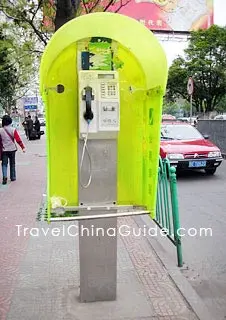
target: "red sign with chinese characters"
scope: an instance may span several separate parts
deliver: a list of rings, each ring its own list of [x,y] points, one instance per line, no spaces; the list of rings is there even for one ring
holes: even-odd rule
[[[139,21],[148,28],[152,30],[175,31],[188,31],[202,29],[206,29],[213,24],[213,0],[116,0],[115,4],[108,9],[108,11],[120,13],[131,17]]]
[[[55,3],[54,0],[44,0],[42,1],[43,13],[42,30],[42,31],[47,32],[54,32],[55,28],[54,22],[56,11]]]

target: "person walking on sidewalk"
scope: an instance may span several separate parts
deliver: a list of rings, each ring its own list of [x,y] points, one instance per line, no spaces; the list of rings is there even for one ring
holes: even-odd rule
[[[28,140],[28,123],[27,122],[28,118],[26,116],[22,124],[24,128],[25,134]]]
[[[28,139],[29,141],[31,139],[31,135],[33,128],[33,120],[32,120],[30,115],[29,114],[27,121],[27,125]]]
[[[23,151],[24,153],[25,151],[25,147],[16,129],[11,126],[12,122],[12,120],[10,116],[6,115],[2,117],[2,128],[0,128],[0,133],[2,144],[2,173],[3,179],[2,184],[7,184],[7,175],[8,161],[9,159],[10,167],[10,177],[11,181],[15,181],[16,179],[15,155],[17,150],[17,148],[15,142],[16,141]]]
[[[37,116],[35,118],[34,127],[36,131],[38,134],[39,136],[40,134],[40,122]]]

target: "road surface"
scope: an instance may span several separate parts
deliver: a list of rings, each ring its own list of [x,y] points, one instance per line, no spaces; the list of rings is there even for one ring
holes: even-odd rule
[[[226,161],[224,160],[214,176],[208,176],[203,172],[189,172],[179,175],[178,180],[178,189],[180,213],[181,226],[186,229],[186,234],[190,232],[194,234],[195,230],[189,228],[195,228],[199,234],[193,237],[187,235],[182,238],[183,252],[185,267],[182,272],[188,279],[197,292],[204,300],[206,304],[212,312],[214,320],[219,320],[226,319]],[[204,232],[200,237],[200,228],[211,228],[212,232],[212,237],[210,229],[208,236],[204,236]],[[171,254],[173,249],[168,243],[165,247]]]

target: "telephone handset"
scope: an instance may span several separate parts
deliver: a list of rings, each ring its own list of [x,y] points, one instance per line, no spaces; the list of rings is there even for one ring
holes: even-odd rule
[[[89,135],[89,139],[117,139],[117,135],[120,127],[120,110],[119,87],[119,77],[117,71],[111,71],[81,70],[79,73],[79,90],[80,94],[79,105],[79,136],[83,139],[86,134],[88,128]]]
[[[86,104],[86,109],[84,113],[84,119],[88,122],[90,122],[93,118],[94,116],[92,110],[92,102],[90,101],[94,100],[93,90],[92,87],[88,86],[87,85],[84,89],[82,99],[85,100]]]

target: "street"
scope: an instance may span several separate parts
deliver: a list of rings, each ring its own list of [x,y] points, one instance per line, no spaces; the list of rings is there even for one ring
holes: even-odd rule
[[[226,199],[225,195],[226,185],[226,161],[224,161],[214,176],[208,176],[203,172],[185,173],[178,176],[178,190],[181,226],[187,230],[191,228],[212,228],[212,236],[186,236],[182,238],[184,265],[181,271],[204,301],[212,314],[212,319],[221,320],[226,318],[226,252],[225,248],[226,236],[225,232],[226,224]],[[23,134],[21,134],[27,146],[27,154],[18,153],[18,182],[0,188],[0,195],[5,214],[2,218],[2,228],[7,227],[10,232],[1,234],[1,252],[6,252],[2,259],[2,270],[6,276],[0,282],[1,287],[5,288],[4,295],[1,299],[0,308],[2,315],[2,320],[10,307],[10,299],[14,300],[9,314],[14,320],[15,309],[21,307],[21,314],[24,314],[23,303],[19,298],[21,294],[20,290],[25,286],[23,274],[27,274],[27,262],[22,263],[21,257],[25,256],[33,261],[37,269],[39,259],[40,265],[38,270],[42,271],[42,266],[43,248],[40,242],[33,237],[20,239],[16,238],[15,225],[20,224],[33,227],[38,205],[45,189],[45,137],[38,141],[27,142]],[[175,249],[167,238],[163,242],[164,249],[172,256],[174,265],[176,264]],[[22,273],[17,289],[19,294],[13,294],[13,289],[16,284],[15,280]],[[28,243],[35,247],[35,251],[36,261],[33,254],[30,258]],[[45,257],[47,264],[54,265],[55,261],[54,254],[51,264],[47,252]],[[21,202],[24,193],[23,189],[29,191],[28,199]],[[31,272],[31,279],[39,279],[35,272]],[[29,317],[32,313],[32,304],[27,312]],[[31,280],[26,280],[26,286],[28,286]],[[139,254],[140,248],[136,253],[136,260]],[[65,276],[65,272],[62,272],[62,280]],[[39,245],[39,252],[35,246]],[[10,206],[8,202],[13,199]],[[16,256],[12,253],[19,252]],[[58,308],[54,312],[59,313]],[[153,260],[154,255],[148,264]],[[122,254],[124,258],[126,252]],[[158,315],[163,315],[156,311]],[[34,295],[34,286],[32,290]]]
[[[181,226],[187,230],[191,228],[197,229],[199,234],[200,228],[212,228],[212,235],[204,236],[197,235],[193,237],[187,235],[182,238],[183,254],[185,265],[182,271],[193,287],[203,300],[212,313],[214,320],[221,320],[226,318],[226,252],[225,248],[226,238],[226,196],[225,192],[226,188],[226,161],[224,160],[214,176],[208,176],[203,172],[188,172],[179,174],[178,179],[178,191],[180,214]],[[169,241],[164,241],[164,247],[171,255],[175,255],[175,250]]]
[[[178,187],[181,221],[181,225],[185,228],[212,228],[212,236],[202,237],[184,237],[183,244],[184,259],[189,268],[184,274],[189,280],[198,293],[205,301],[213,313],[216,319],[226,319],[226,252],[225,248],[226,238],[226,196],[225,192],[226,188],[226,161],[224,161],[218,169],[215,176],[207,176],[203,173],[184,174],[183,176],[178,177]]]
[[[0,320],[32,319],[61,320],[88,320],[92,319],[105,320],[127,319],[134,320],[153,319],[157,320],[182,319],[199,320],[197,316],[176,285],[161,262],[156,256],[155,251],[143,235],[136,236],[132,234],[128,236],[122,236],[118,237],[117,282],[117,299],[113,301],[89,303],[80,303],[78,298],[80,290],[79,257],[79,239],[72,234],[62,232],[64,226],[66,231],[74,225],[69,222],[58,222],[49,225],[45,222],[37,221],[37,216],[46,188],[46,165],[45,136],[35,141],[27,141],[24,135],[21,135],[26,145],[26,151],[24,155],[19,149],[17,155],[17,182],[0,185],[0,200],[3,209],[0,216],[0,272],[2,276],[0,280]],[[131,217],[119,218],[118,225],[128,225],[138,234],[138,226]],[[58,227],[60,231],[59,236],[54,236],[53,232]]]

